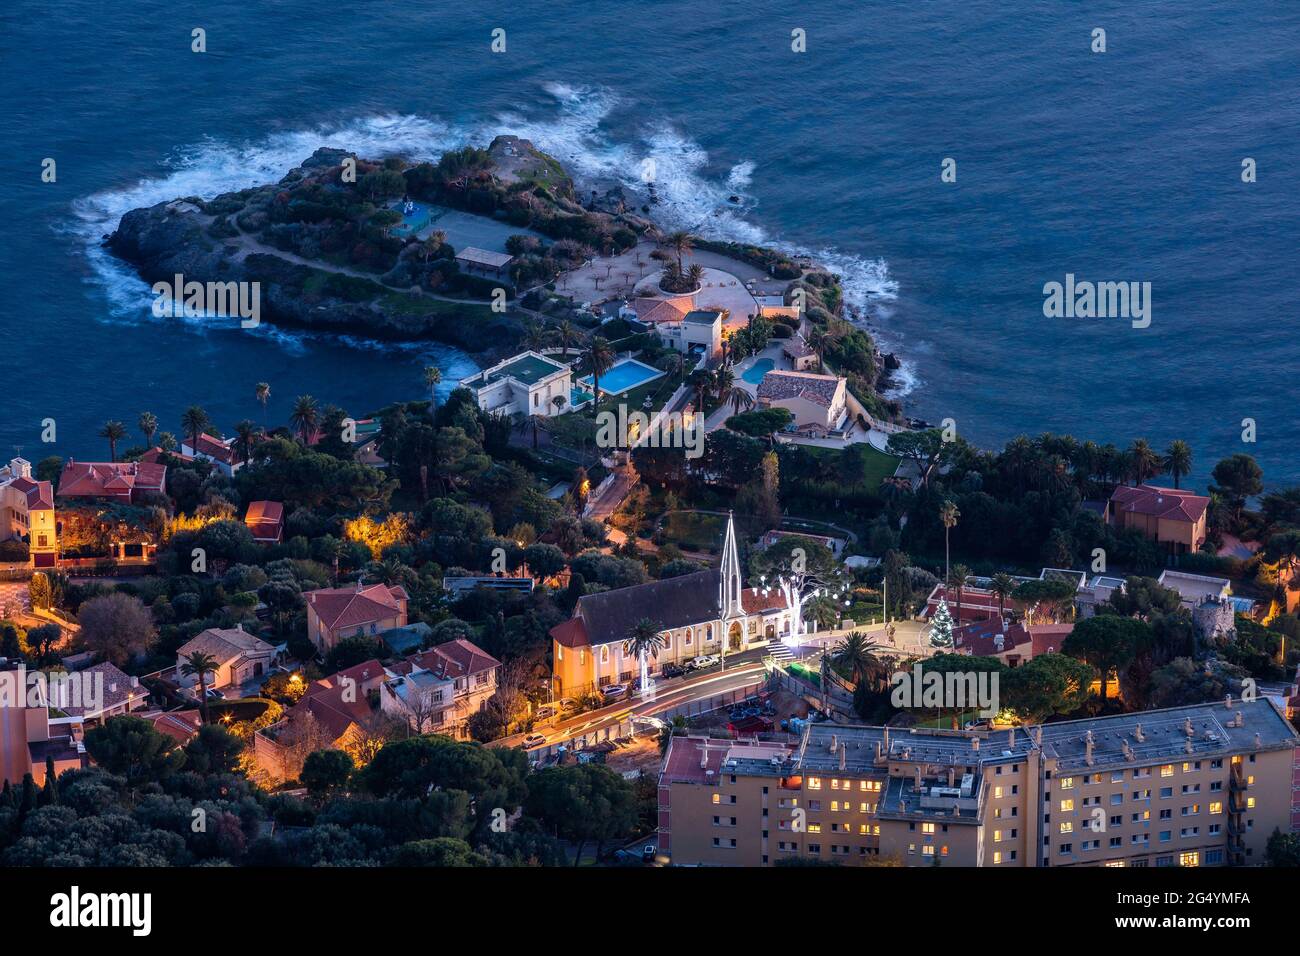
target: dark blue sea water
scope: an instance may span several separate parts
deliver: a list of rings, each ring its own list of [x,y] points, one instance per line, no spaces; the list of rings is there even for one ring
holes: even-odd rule
[[[321,144],[422,157],[503,131],[531,137],[588,182],[637,184],[643,158],[655,158],[664,224],[813,251],[843,273],[850,296],[904,358],[907,406],[927,418],[953,417],[964,434],[984,445],[1047,429],[1124,444],[1141,435],[1158,447],[1179,436],[1193,444],[1199,485],[1217,458],[1242,449],[1258,456],[1272,484],[1300,479],[1292,442],[1300,426],[1294,379],[1300,360],[1294,261],[1300,244],[1300,3],[1007,3],[1003,0],[812,3],[585,2],[516,0],[510,3],[104,2],[21,0],[0,10],[0,124],[6,177],[0,200],[0,348],[7,375],[0,399],[0,452],[17,443],[38,459],[40,418],[59,421],[58,454],[99,452],[98,424],[151,409],[173,430],[184,405],[202,403],[222,426],[257,415],[253,383],[273,384],[273,417],[283,418],[294,395],[306,392],[358,412],[423,391],[419,371],[429,355],[456,374],[464,358],[438,347],[407,349],[212,328],[150,317],[148,290],[96,247],[124,210],[182,194],[208,195],[277,177]],[[1141,331],[1122,320],[1044,319],[1041,287],[1069,273],[1091,280],[1152,282],[1153,324]],[[58,183],[39,182],[40,161],[58,159]],[[209,53],[190,53],[192,28],[206,28]],[[1092,28],[1107,30],[1107,53],[1090,53]],[[1242,158],[1258,161],[1258,183],[1240,181]],[[1242,445],[1241,420],[1256,419],[1258,443]],[[939,181],[944,157],[957,159],[957,183]],[[793,28],[807,30],[807,54],[790,52]],[[490,52],[491,30],[506,29],[506,53]]]

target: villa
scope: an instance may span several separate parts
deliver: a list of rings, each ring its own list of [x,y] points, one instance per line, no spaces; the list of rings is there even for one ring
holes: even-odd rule
[[[198,685],[198,675],[186,675],[182,667],[191,654],[200,653],[211,656],[216,662],[216,669],[205,676],[206,688],[213,689],[236,687],[268,673],[276,656],[276,648],[238,627],[228,629],[212,628],[204,630],[178,649],[175,676],[176,683],[183,687],[192,688]]]
[[[722,353],[722,312],[715,310],[692,310],[677,320],[660,324],[657,330],[661,339],[666,346],[684,353],[702,355],[714,359]]]
[[[437,733],[464,739],[468,737],[468,719],[485,705],[497,689],[500,662],[472,642],[459,638],[410,657],[390,669],[397,675],[380,685],[380,707],[384,714],[408,724],[415,733]]]
[[[148,494],[162,495],[165,487],[166,465],[139,462],[124,462],[106,463],[80,462],[70,459],[65,463],[58,485],[57,498],[97,498],[137,504]]]
[[[817,368],[818,360],[816,353],[801,335],[796,334],[782,343],[782,351],[795,371],[807,371]]]
[[[694,310],[694,295],[685,295],[668,298],[637,298],[631,304],[629,310],[639,322],[652,326],[679,323]]]
[[[29,545],[30,563],[37,568],[54,567],[57,559],[57,529],[52,488],[49,482],[32,480],[30,463],[20,458],[16,458],[0,471],[0,540],[26,539]]]
[[[182,455],[212,463],[220,472],[228,477],[232,477],[245,464],[239,458],[238,453],[234,447],[235,439],[220,439],[202,432],[195,440],[196,445],[191,445],[188,438],[182,440],[180,448]]]
[[[408,594],[403,587],[378,584],[365,587],[358,581],[354,587],[308,591],[306,595],[308,636],[321,652],[329,652],[343,639],[355,636],[373,636],[407,624],[407,610]]]
[[[646,618],[659,624],[665,644],[653,661],[655,667],[687,661],[697,656],[724,653],[731,653],[765,645],[791,633],[792,612],[780,590],[743,587],[733,523],[728,519],[721,567],[667,579],[580,597],[570,620],[552,628],[554,690],[557,695],[577,696],[613,684],[629,683],[640,669],[637,656],[625,652],[624,645],[634,624]]]
[[[801,371],[772,370],[765,374],[757,389],[758,405],[763,408],[784,407],[792,413],[794,430],[819,437],[841,428],[847,418],[846,395],[846,380],[841,377]]]
[[[281,502],[260,500],[250,502],[245,515],[244,522],[251,532],[254,542],[261,544],[276,544],[281,542],[283,538],[284,509]]]
[[[534,351],[526,351],[463,380],[458,383],[474,392],[480,408],[484,411],[550,417],[569,411],[572,403],[572,371],[569,366]]]
[[[1136,487],[1122,485],[1116,488],[1107,505],[1106,521],[1118,529],[1135,528],[1162,545],[1168,553],[1174,555],[1197,551],[1206,540],[1209,498],[1186,491],[1143,484]]]

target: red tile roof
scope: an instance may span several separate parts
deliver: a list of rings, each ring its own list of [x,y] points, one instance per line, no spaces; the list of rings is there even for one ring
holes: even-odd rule
[[[1136,487],[1122,486],[1116,488],[1110,499],[1117,512],[1141,514],[1169,520],[1197,522],[1205,515],[1210,499],[1184,490],[1159,487],[1144,484]]]
[[[254,501],[249,504],[244,520],[255,541],[280,542],[283,532],[283,503],[271,501]]]
[[[549,632],[553,639],[562,646],[572,648],[590,646],[590,641],[583,620],[578,617],[574,617],[552,628]]]
[[[145,491],[162,492],[165,484],[166,466],[142,462],[96,463],[75,461],[70,459],[65,465],[59,482],[58,497],[130,497],[134,492]]]
[[[1031,625],[1032,645],[1032,651],[1035,656],[1047,653],[1060,653],[1062,644],[1074,628],[1074,624]]]
[[[391,617],[400,610],[400,602],[408,599],[407,592],[399,586],[376,585],[365,587],[314,590],[307,593],[308,606],[314,610],[323,626],[331,630],[357,626],[375,622]]]
[[[976,656],[994,656],[1011,651],[1017,647],[1030,643],[1031,638],[1020,622],[1006,626],[998,618],[991,618],[964,625],[954,631],[955,646]],[[997,638],[1000,634],[1002,638],[1002,647],[998,647]]]
[[[366,693],[368,683],[379,683],[387,676],[381,662],[371,659],[328,677],[313,681],[300,701],[291,708],[288,714],[290,720],[305,714],[311,714],[331,736],[332,740],[337,741],[344,736],[352,725],[363,722],[373,714]]]
[[[137,715],[152,722],[156,730],[170,737],[183,745],[196,735],[201,725],[200,712],[196,710],[185,710],[162,713]]]
[[[438,675],[443,678],[456,678],[469,676],[501,666],[499,661],[468,640],[459,638],[434,647],[410,658],[417,665]]]
[[[28,511],[47,510],[52,510],[54,506],[53,501],[53,491],[50,481],[36,481],[22,477],[18,477],[9,482],[9,487],[24,494],[27,500]]]
[[[191,446],[188,438],[183,441],[183,447],[189,446],[198,454],[211,458],[229,465],[237,464],[238,460],[238,455],[232,444],[228,445],[223,441],[205,433],[200,433],[197,438],[197,447]]]
[[[754,614],[769,610],[783,609],[787,606],[784,595],[779,588],[771,588],[766,595],[759,588],[743,588],[741,594],[741,603],[745,614]]]

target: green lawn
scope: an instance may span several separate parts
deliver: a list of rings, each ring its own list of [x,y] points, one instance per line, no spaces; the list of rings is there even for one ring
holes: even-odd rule
[[[899,457],[882,452],[867,443],[856,443],[852,447],[859,456],[863,466],[860,480],[873,495],[877,492],[883,479],[893,475],[901,461]],[[838,460],[842,450],[808,445],[797,446],[818,458],[832,458]]]
[[[683,550],[708,553],[720,548],[725,527],[724,518],[717,515],[675,512],[667,516],[664,522],[664,529],[668,542],[673,543]]]

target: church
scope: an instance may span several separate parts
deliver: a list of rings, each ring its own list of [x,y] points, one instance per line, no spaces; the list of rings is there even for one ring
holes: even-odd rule
[[[792,611],[780,588],[759,589],[743,587],[733,521],[729,515],[720,567],[644,584],[581,596],[571,619],[551,629],[553,644],[553,690],[557,697],[578,697],[608,685],[632,683],[640,669],[636,655],[624,653],[624,645],[634,625],[645,617],[659,624],[666,644],[650,662],[652,673],[671,663],[683,663],[699,655],[730,654],[765,645],[791,634]]]

